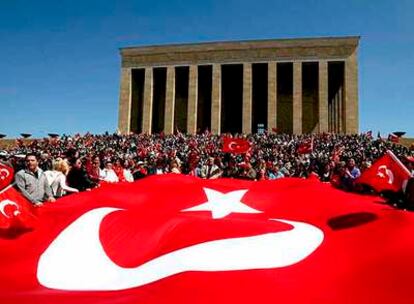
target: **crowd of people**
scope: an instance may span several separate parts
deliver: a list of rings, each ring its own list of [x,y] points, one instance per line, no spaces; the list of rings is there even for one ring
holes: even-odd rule
[[[191,135],[179,133],[171,135],[159,134],[132,134],[128,135],[110,134],[96,135],[90,134],[47,138],[26,143],[19,140],[12,146],[0,152],[0,160],[6,161],[12,165],[16,172],[16,184],[33,203],[38,204],[70,193],[92,189],[102,183],[131,182],[149,175],[169,173],[186,174],[202,178],[212,179],[222,177],[256,180],[275,179],[286,177],[317,178],[324,182],[330,182],[342,189],[351,190],[354,185],[353,181],[367,168],[388,150],[392,151],[396,156],[402,160],[410,171],[414,172],[412,158],[414,151],[410,148],[381,139],[374,139],[368,135],[344,135],[334,134],[294,135],[270,133],[243,135],[216,135],[206,132],[201,134]],[[236,154],[223,152],[222,145],[224,137],[242,138],[249,143],[250,147],[245,153]],[[41,198],[40,193],[29,195],[24,183],[40,176],[44,184],[50,186]],[[300,148],[304,143],[312,145],[307,153],[300,152]]]

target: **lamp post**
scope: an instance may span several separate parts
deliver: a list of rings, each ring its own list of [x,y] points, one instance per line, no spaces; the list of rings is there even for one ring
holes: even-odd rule
[[[32,136],[32,134],[26,133],[21,133],[20,135],[24,138],[26,139]]]

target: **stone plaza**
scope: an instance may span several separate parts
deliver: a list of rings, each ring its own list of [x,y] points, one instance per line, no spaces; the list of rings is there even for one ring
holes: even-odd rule
[[[264,130],[293,134],[330,132],[349,134],[358,133],[358,63],[357,56],[359,37],[340,37],[243,41],[133,47],[121,48],[121,75],[118,129],[123,134],[131,132],[157,133],[162,132],[169,134],[177,130],[193,134],[207,129],[216,134],[229,132],[234,133],[253,133]]]

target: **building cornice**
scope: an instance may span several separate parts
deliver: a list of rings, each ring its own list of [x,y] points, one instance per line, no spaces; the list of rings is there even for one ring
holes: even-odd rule
[[[203,43],[179,44],[159,45],[121,48],[120,52],[122,59],[122,67],[129,67],[154,66],[169,65],[192,64],[224,63],[241,62],[251,62],[295,60],[317,60],[321,59],[336,60],[343,60],[354,53],[359,45],[360,36],[348,36],[346,37],[304,38],[294,39],[279,39],[240,41],[209,42]]]

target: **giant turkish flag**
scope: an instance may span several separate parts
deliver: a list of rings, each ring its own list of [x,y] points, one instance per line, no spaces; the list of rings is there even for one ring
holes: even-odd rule
[[[115,184],[91,191],[67,196],[38,210],[38,223],[33,231],[14,234],[2,233],[0,239],[0,303],[273,303],[411,303],[413,298],[411,284],[414,271],[414,217],[412,213],[395,210],[382,203],[379,198],[342,192],[318,181],[285,178],[274,181],[249,182],[231,179],[204,180],[182,175],[151,176],[131,184]]]

